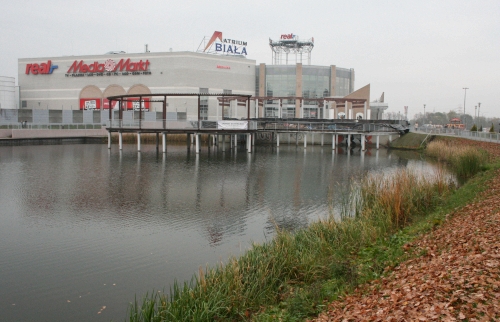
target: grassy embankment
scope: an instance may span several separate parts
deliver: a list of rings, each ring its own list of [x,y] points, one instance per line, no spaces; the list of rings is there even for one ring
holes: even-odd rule
[[[351,194],[344,202],[340,216],[342,220],[332,215],[326,220],[312,224],[306,229],[293,233],[279,230],[274,239],[262,245],[256,245],[240,258],[231,258],[227,264],[203,270],[189,283],[175,284],[168,294],[155,293],[130,306],[129,321],[233,321],[237,320],[272,321],[279,319],[287,321],[299,321],[316,314],[325,308],[325,304],[360,284],[376,278],[409,256],[419,256],[402,247],[412,239],[440,224],[446,214],[467,203],[486,186],[484,182],[493,175],[491,171],[484,171],[470,180],[458,190],[439,171],[435,178],[425,178],[409,171],[403,170],[390,177],[368,176],[355,186]],[[481,169],[481,165],[470,165],[468,160],[463,168],[474,168],[468,174]],[[478,163],[484,162],[484,154],[476,149]],[[456,165],[455,161],[446,158],[446,154],[439,154],[439,158]],[[454,152],[454,158],[462,152]],[[445,151],[441,146],[436,151]],[[432,142],[428,148],[432,151]]]

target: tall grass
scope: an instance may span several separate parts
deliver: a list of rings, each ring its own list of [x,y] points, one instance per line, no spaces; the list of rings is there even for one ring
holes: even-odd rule
[[[235,321],[247,319],[270,305],[286,302],[296,292],[296,288],[334,278],[338,281],[339,288],[358,283],[356,269],[351,260],[359,249],[398,230],[401,226],[436,206],[442,197],[448,193],[451,186],[444,176],[438,175],[434,178],[422,177],[411,171],[403,170],[390,176],[376,175],[366,177],[354,187],[349,198],[345,198],[345,205],[341,215],[331,214],[328,218],[312,224],[308,228],[292,233],[280,229],[271,241],[263,244],[254,244],[252,248],[239,258],[232,258],[224,265],[203,269],[190,281],[182,284],[174,283],[168,294],[153,294],[145,297],[141,303],[136,302],[130,306],[129,321]]]
[[[460,177],[468,178],[479,172],[484,164],[488,161],[486,152],[472,146],[460,145],[460,141],[448,140],[439,140],[429,143],[426,150],[426,154],[437,159],[448,163],[453,171]]]

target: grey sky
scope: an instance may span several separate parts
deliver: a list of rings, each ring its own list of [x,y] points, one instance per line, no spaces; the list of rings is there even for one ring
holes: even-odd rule
[[[143,52],[147,43],[151,52],[168,51],[170,47],[175,51],[195,51],[204,36],[211,36],[215,30],[222,31],[224,37],[247,41],[248,58],[254,59],[259,63],[271,64],[271,51],[268,44],[269,38],[278,39],[283,33],[295,33],[305,40],[314,36],[315,46],[312,55],[312,65],[334,65],[345,68],[354,68],[356,73],[356,89],[371,83],[371,100],[376,100],[383,91],[390,111],[403,113],[403,106],[408,106],[410,119],[416,113],[423,113],[423,103],[427,112],[445,112],[459,108],[463,112],[464,94],[463,87],[467,87],[466,113],[474,115],[474,106],[481,101],[481,115],[500,117],[500,0],[479,0],[473,1],[453,0],[397,0],[391,1],[345,0],[273,1],[269,0],[209,1],[130,1],[72,0],[18,1],[0,0],[2,11],[0,22],[0,76],[17,77],[17,59],[53,56],[102,54],[111,50],[123,50],[130,53]]]

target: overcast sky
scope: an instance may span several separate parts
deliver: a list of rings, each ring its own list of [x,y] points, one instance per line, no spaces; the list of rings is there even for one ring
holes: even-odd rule
[[[334,65],[345,68],[354,68],[356,74],[355,89],[371,84],[371,100],[378,99],[383,91],[390,111],[403,113],[405,106],[409,106],[408,118],[422,112],[425,103],[427,112],[447,112],[453,109],[463,111],[464,99],[464,87],[468,87],[466,101],[466,113],[474,115],[475,107],[481,101],[481,115],[500,118],[500,0],[394,0],[388,1],[366,0],[323,0],[283,1],[279,0],[225,1],[115,0],[47,0],[41,1],[1,0],[0,34],[0,75],[18,78],[17,59],[54,56],[102,54],[112,50],[121,50],[131,53],[143,52],[147,43],[151,52],[174,51],[196,51],[204,36],[210,37],[214,31],[221,31],[224,37],[248,42],[247,57],[261,63],[272,64],[269,38],[277,40],[281,34],[292,33],[303,39],[314,37],[315,45],[312,54],[312,65]]]

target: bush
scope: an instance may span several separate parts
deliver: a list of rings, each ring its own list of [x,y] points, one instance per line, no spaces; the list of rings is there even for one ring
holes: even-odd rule
[[[472,146],[468,146],[460,145],[460,142],[438,140],[440,141],[434,141],[428,144],[426,154],[441,161],[447,162],[458,176],[463,178],[467,178],[472,176],[481,170],[481,168],[487,161],[487,156],[485,152]]]

